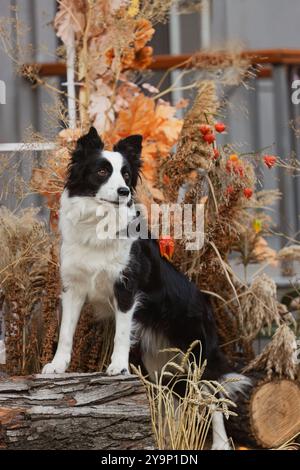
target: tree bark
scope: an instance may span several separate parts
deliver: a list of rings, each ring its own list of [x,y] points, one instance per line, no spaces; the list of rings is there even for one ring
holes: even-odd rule
[[[148,404],[142,385],[138,378],[134,376],[125,376],[109,377],[99,373],[80,374],[75,372],[66,374],[40,375],[21,377],[11,377],[0,380],[0,448],[5,449],[142,449],[153,448],[154,444],[152,436],[151,422]]]

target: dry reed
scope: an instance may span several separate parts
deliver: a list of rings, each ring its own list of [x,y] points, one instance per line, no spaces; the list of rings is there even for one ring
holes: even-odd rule
[[[204,380],[203,375],[206,365],[206,360],[201,364],[201,358],[197,361],[192,351],[197,347],[201,348],[200,341],[194,341],[186,353],[174,348],[165,350],[160,353],[167,352],[174,356],[163,366],[160,375],[156,374],[154,383],[143,375],[140,369],[132,366],[135,373],[139,376],[145,387],[150,407],[152,425],[157,448],[161,450],[171,449],[176,450],[204,450],[207,446],[207,440],[210,430],[213,411],[221,411],[226,419],[235,414],[230,408],[236,405],[229,399],[226,389],[226,383]],[[180,386],[186,390],[182,396],[176,390]]]

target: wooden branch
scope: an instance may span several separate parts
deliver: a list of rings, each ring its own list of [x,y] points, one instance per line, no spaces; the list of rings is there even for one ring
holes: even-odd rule
[[[230,54],[225,51],[223,52],[200,52],[196,54],[168,55],[159,55],[153,56],[152,62],[148,68],[154,70],[167,70],[171,68],[175,68],[196,67],[201,68],[201,61],[207,62],[208,58],[212,60],[214,64],[223,63],[226,57],[230,58]],[[243,51],[240,57],[248,58],[253,65],[261,64],[272,65],[300,65],[300,50],[286,49],[268,49],[266,50],[259,50]],[[60,62],[46,63],[24,64],[24,68],[30,67],[37,71],[40,76],[66,76],[66,67],[65,63]],[[269,78],[272,74],[271,68],[267,66],[257,72],[261,78]]]
[[[0,380],[0,448],[5,449],[136,449],[153,448],[153,442],[149,409],[143,386],[136,376],[125,376],[109,377],[99,373],[80,374],[76,373],[51,375],[39,375],[23,377],[11,377]]]

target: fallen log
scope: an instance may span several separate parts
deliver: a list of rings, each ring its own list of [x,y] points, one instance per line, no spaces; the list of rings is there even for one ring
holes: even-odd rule
[[[5,449],[144,449],[153,448],[153,442],[149,409],[143,386],[136,376],[125,376],[109,377],[99,373],[80,374],[76,373],[51,375],[38,375],[22,377],[8,377],[0,380],[0,448]]]

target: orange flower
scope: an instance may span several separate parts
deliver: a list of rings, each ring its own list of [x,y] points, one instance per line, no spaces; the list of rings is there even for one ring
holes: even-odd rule
[[[174,241],[173,238],[168,235],[164,235],[166,236],[161,236],[159,240],[159,247],[161,256],[166,258],[169,262],[172,258],[174,253],[175,247]]]
[[[233,162],[239,162],[239,158],[237,154],[232,154],[229,156],[229,160]]]
[[[158,157],[167,157],[171,149],[178,139],[182,126],[182,121],[175,117],[176,108],[166,103],[157,105],[153,99],[142,94],[140,94],[129,103],[128,109],[121,109],[117,118],[111,129],[104,135],[104,140],[112,145],[120,139],[132,134],[139,134],[143,136],[143,148],[142,152],[143,164],[143,172],[147,180],[154,181],[157,171],[157,161]]]
[[[214,159],[218,159],[220,157],[220,153],[218,149],[216,148],[214,148],[213,151],[214,155]]]
[[[277,160],[277,157],[272,155],[265,155],[264,158],[264,162],[269,169],[271,169],[275,164]]]
[[[152,38],[154,34],[155,30],[149,21],[145,19],[139,19],[136,25],[135,32],[134,44],[135,50],[139,50],[143,48]]]
[[[147,19],[136,20],[136,22],[134,29],[134,37],[132,45],[124,49],[121,58],[122,71],[130,69],[140,70],[144,69],[152,62],[153,48],[149,46],[145,46],[151,39],[155,31],[151,24]],[[111,66],[112,62],[115,57],[115,53],[113,47],[112,49],[107,50],[105,54],[108,66]]]
[[[202,134],[203,135],[207,135],[205,134],[211,133],[212,130],[210,125],[204,124],[202,125],[200,125],[199,129]]]
[[[212,144],[216,139],[215,135],[211,132],[207,133],[203,135],[203,140],[205,140],[208,144]]]
[[[226,189],[226,195],[230,196],[230,195],[234,193],[234,189],[233,186],[229,185]]]
[[[170,181],[170,177],[168,175],[164,174],[163,176],[163,180],[164,184],[169,185],[171,180]]]
[[[245,188],[244,191],[244,196],[248,199],[250,199],[251,198],[253,194],[253,190],[250,188]]]
[[[226,129],[226,125],[222,122],[219,122],[215,124],[215,130],[219,133],[223,133]]]
[[[232,173],[232,172],[241,177],[241,178],[244,177],[245,172],[243,164],[238,158],[236,159],[235,160],[236,155],[231,155],[229,158],[226,163],[226,169],[227,173]]]

